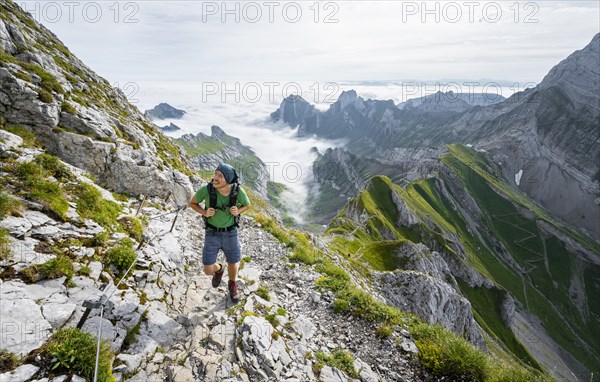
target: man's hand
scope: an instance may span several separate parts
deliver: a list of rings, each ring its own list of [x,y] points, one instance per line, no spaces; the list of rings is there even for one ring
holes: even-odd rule
[[[230,209],[230,213],[234,216],[238,216],[240,212],[239,211],[237,206],[232,206]]]
[[[206,217],[210,217],[214,215],[216,211],[215,210],[214,208],[208,208],[206,211],[205,215]]]

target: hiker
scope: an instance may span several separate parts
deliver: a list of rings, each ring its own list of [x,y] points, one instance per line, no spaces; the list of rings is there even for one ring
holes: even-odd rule
[[[241,253],[237,230],[238,226],[239,215],[249,208],[250,202],[246,193],[238,183],[238,175],[232,166],[223,163],[218,166],[214,173],[214,177],[210,183],[200,188],[192,198],[189,205],[194,210],[202,215],[205,221],[205,239],[202,257],[205,275],[212,275],[212,286],[216,288],[220,285],[225,268],[223,263],[217,263],[217,257],[219,250],[223,250],[226,258],[229,279],[228,286],[230,297],[234,302],[239,301],[236,279],[239,263],[241,259]],[[205,209],[199,205],[205,201]]]

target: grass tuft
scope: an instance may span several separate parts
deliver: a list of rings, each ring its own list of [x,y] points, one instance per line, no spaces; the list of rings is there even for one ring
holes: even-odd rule
[[[109,264],[114,266],[118,271],[123,272],[127,270],[136,259],[137,256],[135,252],[132,248],[132,244],[130,240],[123,240],[118,246],[114,247],[107,251],[106,256],[106,260]]]
[[[257,295],[265,300],[270,301],[270,297],[268,288],[264,286],[259,286],[256,292],[256,296]]]
[[[48,341],[41,349],[41,353],[46,359],[50,359],[50,375],[66,373],[71,373],[79,375],[83,377],[87,380],[93,380],[94,375],[97,341],[93,335],[76,328],[63,328],[54,333]],[[110,382],[115,380],[111,371],[111,366],[113,355],[111,350],[107,341],[103,341],[100,348],[100,352],[98,372],[98,381],[103,382]]]
[[[86,183],[80,183],[75,189],[75,193],[78,197],[77,205],[76,209],[80,216],[91,219],[112,233],[117,230],[119,226],[117,222],[117,218],[121,212],[122,208],[120,205],[112,201],[109,201],[103,198],[99,190],[90,184]]]
[[[19,366],[20,362],[19,358],[12,353],[7,351],[3,349],[0,349],[0,373],[4,373],[13,370],[18,366]]]
[[[419,350],[418,356],[422,364],[436,376],[455,377],[465,377],[469,380],[480,381],[488,380],[490,375],[488,370],[487,357],[481,352],[472,347],[466,340],[454,335],[449,335],[448,331],[438,325],[422,324],[414,325],[412,329],[411,334],[417,339],[415,343]]]
[[[8,231],[4,229],[0,228],[0,260],[8,260],[12,258],[12,251],[10,245],[10,237]]]
[[[64,112],[75,115],[76,113],[77,115],[77,110],[71,104],[66,101],[63,101],[61,105],[61,111]]]
[[[124,216],[123,218],[119,219],[119,221],[122,227],[129,235],[131,237],[140,243],[142,241],[144,226],[140,219],[132,216]]]
[[[0,191],[0,219],[4,219],[6,216],[13,215],[19,215],[23,210],[23,204],[18,200],[14,198],[8,194],[4,192]]]
[[[73,276],[74,270],[72,262],[66,257],[61,255],[42,264],[35,266],[39,274],[42,279],[55,279],[60,277],[65,276],[69,279]]]
[[[46,175],[52,176],[60,180],[69,180],[74,178],[70,171],[68,169],[56,156],[46,153],[42,153],[35,158],[33,162],[38,165],[44,170]]]
[[[315,352],[315,356],[317,360],[315,367],[319,373],[324,365],[337,368],[345,373],[352,378],[360,378],[360,377],[354,367],[354,359],[348,351],[340,349],[333,351],[330,356],[323,352]]]
[[[27,197],[43,205],[44,210],[60,220],[66,220],[66,213],[69,207],[65,194],[58,183],[44,179],[48,176],[52,175],[52,172],[43,167],[35,161],[18,164],[15,173],[19,177],[26,192]],[[46,159],[40,159],[45,166],[49,163],[45,163]]]

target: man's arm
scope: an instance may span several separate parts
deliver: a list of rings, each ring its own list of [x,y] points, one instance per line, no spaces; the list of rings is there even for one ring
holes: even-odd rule
[[[203,216],[208,217],[213,216],[215,212],[214,208],[205,209],[200,206],[200,204],[196,201],[195,196],[193,196],[190,201],[189,206],[191,208],[195,211],[199,213]]]

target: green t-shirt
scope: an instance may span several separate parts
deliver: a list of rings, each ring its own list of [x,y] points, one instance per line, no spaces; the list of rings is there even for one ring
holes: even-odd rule
[[[226,228],[232,226],[234,223],[234,216],[229,211],[229,205],[230,195],[226,196],[221,195],[217,190],[215,190],[217,197],[217,207],[210,206],[210,197],[208,192],[207,185],[204,185],[195,193],[195,199],[198,204],[201,204],[204,200],[206,209],[212,207],[216,209],[215,214],[208,218],[208,222],[212,225],[218,228]],[[237,207],[246,206],[250,204],[249,198],[242,187],[240,185],[236,202]]]

